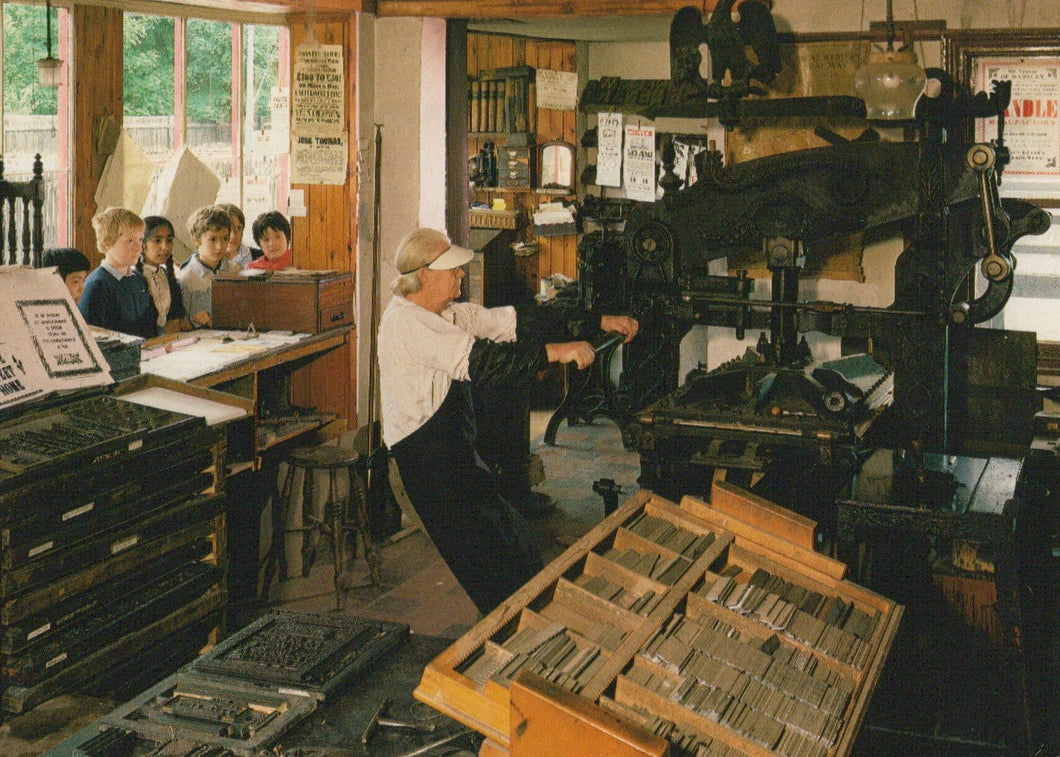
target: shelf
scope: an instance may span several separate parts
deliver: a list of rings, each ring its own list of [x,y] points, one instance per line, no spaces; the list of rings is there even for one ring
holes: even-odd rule
[[[500,192],[518,194],[528,194],[535,191],[528,187],[515,187],[511,188],[505,187],[473,187],[471,191],[478,193],[495,193]]]
[[[322,413],[306,416],[297,416],[260,422],[257,429],[257,448],[259,453],[284,442],[304,434],[321,428],[334,420],[338,416],[330,413]]]

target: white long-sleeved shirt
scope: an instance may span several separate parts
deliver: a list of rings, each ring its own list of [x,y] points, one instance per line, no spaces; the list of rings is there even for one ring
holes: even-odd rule
[[[486,308],[471,303],[452,303],[440,314],[436,314],[400,296],[395,296],[386,307],[379,323],[378,342],[383,440],[391,447],[417,429],[433,416],[447,396],[452,382],[469,379],[469,357],[475,338],[484,338],[499,342],[515,341],[516,335],[516,313],[513,307]]]

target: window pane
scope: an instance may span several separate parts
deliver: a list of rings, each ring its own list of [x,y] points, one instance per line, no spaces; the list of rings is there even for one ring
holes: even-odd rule
[[[4,178],[15,182],[30,179],[35,155],[40,154],[43,162],[45,187],[44,216],[44,246],[48,247],[68,244],[69,218],[69,146],[67,67],[64,62],[62,76],[64,84],[57,88],[39,86],[36,61],[47,56],[47,32],[45,8],[5,3],[3,7],[3,39],[2,80],[3,102],[3,139],[0,148],[4,164]],[[57,58],[69,57],[64,51],[69,49],[69,16],[66,10],[53,8],[51,22],[51,56]],[[21,226],[17,224],[16,234],[21,238]]]
[[[189,18],[187,25],[187,57],[186,72],[187,94],[187,143],[191,149],[222,181],[216,201],[238,203],[240,190],[238,152],[238,140],[233,138],[233,132],[238,133],[238,123],[233,120],[232,56],[233,42],[233,24]]]
[[[289,184],[288,152],[289,148],[289,36],[286,27],[247,25],[244,29],[243,59],[245,82],[243,209],[248,220],[245,241],[252,245],[249,226],[260,213],[278,209],[286,213]]]
[[[180,139],[180,117],[174,111],[175,75],[175,18],[126,13],[124,18],[123,91],[124,127],[131,137],[151,158],[158,172],[166,165]],[[131,208],[139,213],[140,208]]]
[[[1045,235],[1024,237],[1013,246],[1012,252],[1018,263],[1012,296],[1000,315],[1001,323],[996,327],[1014,330],[1035,331],[1039,341],[1060,341],[1060,211],[1052,209],[1052,225]]]

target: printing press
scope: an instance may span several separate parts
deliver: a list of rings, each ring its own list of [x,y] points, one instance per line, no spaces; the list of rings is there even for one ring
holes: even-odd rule
[[[996,576],[998,633],[1018,652],[1014,666],[1026,744],[1056,729],[1048,722],[1054,677],[1048,640],[1055,627],[1055,537],[1058,508],[1056,439],[1037,392],[1037,335],[987,327],[1012,295],[1016,263],[1012,247],[1022,237],[1046,233],[1052,219],[1027,201],[999,197],[998,185],[1008,158],[1003,131],[1011,84],[994,81],[991,93],[965,94],[942,69],[928,69],[934,96],[923,96],[903,141],[883,141],[872,127],[852,141],[818,127],[829,146],[774,155],[723,167],[721,153],[708,149],[695,156],[697,181],[687,186],[674,174],[674,140],[662,137],[663,198],[651,204],[589,197],[581,215],[598,223],[581,241],[579,293],[586,307],[602,312],[628,312],[641,319],[641,337],[622,349],[618,381],[609,380],[612,353],[555,414],[545,440],[552,443],[559,420],[584,421],[606,416],[622,427],[624,443],[641,455],[641,486],[668,498],[709,495],[713,481],[722,477],[818,521],[824,548],[836,537],[837,555],[857,572],[858,545],[875,537],[886,553],[895,537],[929,540],[932,549],[983,549]],[[894,267],[894,303],[884,307],[800,298],[800,272],[823,248],[864,234],[905,240]],[[678,377],[682,339],[697,325],[730,327],[738,340],[759,331],[737,358]],[[743,270],[719,276],[717,261],[750,254],[764,260],[772,281],[764,294]],[[840,339],[840,357],[815,361],[805,336],[812,331]],[[963,139],[976,119],[1000,116],[997,139],[979,145]],[[602,93],[618,91],[614,82],[589,82],[581,108],[601,111]],[[743,103],[758,115],[770,115],[770,100]],[[835,105],[804,98],[810,115]],[[638,99],[630,87],[626,102]]]

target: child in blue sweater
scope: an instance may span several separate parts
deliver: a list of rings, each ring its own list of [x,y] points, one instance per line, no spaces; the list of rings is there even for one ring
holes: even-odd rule
[[[89,324],[146,338],[158,336],[157,314],[145,278],[135,267],[142,250],[144,223],[140,217],[131,211],[121,208],[108,208],[91,219],[97,240],[97,247],[104,257],[100,266],[90,273],[85,282],[79,308]]]

